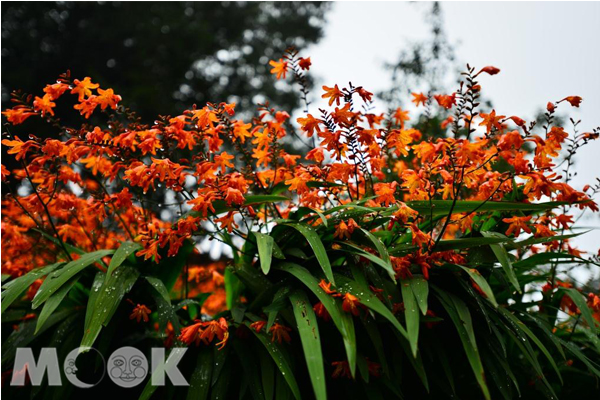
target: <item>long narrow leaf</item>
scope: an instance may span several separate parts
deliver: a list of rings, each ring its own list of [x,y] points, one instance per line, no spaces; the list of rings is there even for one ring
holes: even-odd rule
[[[114,250],[100,250],[93,252],[84,254],[78,259],[70,262],[63,267],[50,273],[39,288],[32,302],[32,308],[35,309],[45,301],[63,285],[75,275],[90,265],[98,261],[102,258],[106,256],[114,253]]]
[[[304,352],[308,369],[316,399],[323,400],[327,398],[325,381],[324,364],[319,331],[316,317],[308,298],[304,292],[297,290],[290,297]]]
[[[140,244],[132,242],[126,241],[121,244],[112,257],[106,274],[107,279],[114,271],[117,268],[124,262],[126,258],[134,252],[142,247]]]
[[[263,333],[259,333],[252,329],[250,329],[259,340],[265,347],[271,356],[284,377],[294,396],[297,400],[301,400],[300,391],[296,379],[288,362],[284,356],[279,344],[271,341],[272,340]],[[249,324],[247,324],[248,328]]]
[[[356,367],[357,356],[355,330],[353,321],[351,317],[348,313],[343,312],[340,306],[334,298],[324,292],[319,285],[319,281],[305,268],[293,263],[286,262],[279,265],[278,268],[293,275],[315,294],[327,310],[343,339],[348,361],[352,375],[354,376]]]
[[[256,238],[258,250],[260,264],[262,270],[265,275],[269,273],[271,266],[272,258],[273,254],[274,240],[270,235],[263,234],[258,232],[252,232]]]
[[[319,236],[316,232],[314,228],[308,225],[299,223],[286,223],[285,225],[292,227],[302,234],[306,239],[313,250],[318,261],[328,281],[335,285],[335,283],[331,265],[327,253]]]

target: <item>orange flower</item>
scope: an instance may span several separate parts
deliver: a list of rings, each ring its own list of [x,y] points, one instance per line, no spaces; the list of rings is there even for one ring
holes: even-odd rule
[[[352,378],[351,373],[348,362],[346,361],[335,361],[337,362],[332,362],[332,366],[335,368],[332,374],[332,378],[336,379],[342,377],[350,379]]]
[[[207,322],[203,322],[205,328],[200,335],[200,339],[206,344],[212,342],[215,337],[221,342],[215,343],[219,350],[220,350],[225,346],[228,340],[229,336],[228,325],[225,319],[222,317],[218,320],[214,320]]]
[[[343,93],[340,90],[337,84],[335,86],[331,88],[326,86],[321,87],[326,93],[321,96],[325,99],[329,98],[329,106],[330,106],[335,102],[339,107],[340,103],[340,99],[344,97]]]
[[[264,320],[260,320],[250,324],[250,327],[256,331],[258,333],[260,333],[266,325],[267,323],[268,322]]]
[[[454,93],[451,95],[434,95],[435,100],[436,100],[441,107],[448,109],[452,108],[453,105],[456,105],[456,94]]]
[[[396,199],[394,195],[397,187],[397,182],[395,181],[390,183],[378,183],[374,185],[374,189],[375,193],[378,197],[376,199],[377,202],[381,203],[385,206],[396,203]]]
[[[486,73],[490,75],[495,75],[499,73],[500,71],[501,70],[496,67],[492,66],[487,66],[483,68],[476,74],[476,76],[482,73]]]
[[[14,125],[17,125],[22,123],[28,118],[33,115],[37,115],[31,108],[21,105],[15,107],[11,109],[6,109],[2,114],[6,116],[8,121]]]
[[[480,115],[483,120],[478,126],[485,126],[487,134],[491,133],[492,129],[495,128],[500,131],[501,131],[505,128],[500,121],[506,117],[504,115],[496,116],[495,110],[493,110],[489,113],[480,113]]]
[[[147,323],[149,320],[148,315],[152,312],[149,308],[142,304],[137,304],[136,306],[130,315],[129,319],[133,320],[135,318],[138,323],[142,320]]]
[[[428,99],[428,97],[422,93],[414,93],[414,92],[410,94],[414,97],[413,98],[411,101],[417,106],[420,104],[424,106],[425,106]]]
[[[33,103],[35,111],[41,111],[42,116],[45,116],[47,113],[54,116],[53,108],[57,105],[52,101],[52,97],[50,94],[46,94],[41,98],[36,96]]]
[[[336,290],[332,290],[331,287],[332,283],[330,281],[329,283],[322,279],[319,284],[319,286],[326,294],[331,295],[335,297],[341,296]]]
[[[221,167],[221,173],[225,173],[227,167],[232,168],[234,167],[234,163],[229,162],[235,158],[234,156],[229,154],[226,152],[222,152],[221,154],[215,155],[214,160],[215,165],[217,168]]]
[[[314,118],[312,114],[308,114],[306,118],[298,118],[297,121],[301,125],[301,129],[306,133],[308,137],[312,137],[312,136],[316,130],[317,134],[321,132],[319,125],[321,121],[315,118]]]
[[[579,96],[568,96],[560,101],[560,102],[565,101],[569,102],[573,107],[579,107],[582,101],[582,98]]]
[[[272,60],[268,63],[273,67],[271,70],[271,74],[276,74],[276,79],[281,79],[281,78],[285,79],[287,73],[288,63],[289,62],[282,60],[284,59],[280,59],[279,62]]]
[[[522,230],[528,233],[532,233],[532,231],[527,224],[532,218],[532,216],[522,217],[515,216],[510,218],[504,218],[502,221],[509,224],[509,228],[507,230],[505,234],[509,236],[514,233],[514,236],[518,236]]]
[[[324,149],[321,147],[316,147],[307,153],[306,158],[308,160],[312,160],[318,163],[322,163],[324,160]]]
[[[302,70],[307,70],[310,68],[311,64],[311,62],[310,57],[306,58],[300,58],[298,64]]]
[[[39,148],[38,144],[32,140],[28,140],[27,142],[24,142],[15,135],[14,140],[6,139],[2,140],[1,143],[6,146],[10,147],[7,153],[10,154],[16,154],[15,158],[18,161],[24,158],[29,150],[33,148]]]
[[[410,227],[412,235],[412,243],[416,245],[420,248],[424,247],[422,246],[429,247],[433,242],[430,234],[422,232],[416,225],[417,224],[411,223]]]
[[[343,300],[342,309],[346,312],[353,314],[354,316],[358,316],[359,315],[359,311],[358,307],[360,303],[357,297],[347,292],[344,296]]]
[[[326,322],[330,321],[331,317],[329,313],[325,307],[322,302],[318,302],[313,308],[315,314]]]
[[[202,332],[202,322],[198,322],[190,326],[183,328],[179,337],[178,338],[179,340],[189,346],[190,344],[195,342],[197,347],[199,344],[201,339],[200,336]]]
[[[105,90],[101,89],[97,89],[99,94],[96,98],[96,102],[100,105],[102,110],[105,110],[109,105],[113,109],[117,109],[117,103],[121,100],[121,96],[114,94],[114,90],[109,88]]]
[[[48,85],[42,90],[49,95],[52,100],[55,100],[59,98],[65,91],[69,89],[69,85],[59,82],[51,85]]]
[[[282,325],[278,323],[274,323],[272,327],[270,328],[269,332],[273,333],[272,334],[272,342],[276,341],[281,344],[283,340],[288,343],[292,340],[288,332],[291,332],[292,329],[288,327]]]
[[[229,187],[226,193],[225,200],[230,207],[232,203],[236,205],[241,205],[243,204],[245,200],[243,195],[241,191],[237,189]]]
[[[339,238],[341,241],[345,238],[350,239],[351,236],[355,229],[359,227],[357,223],[351,217],[347,222],[341,221],[337,226],[334,234],[334,238]]]
[[[404,122],[410,120],[409,113],[410,112],[402,110],[402,108],[398,107],[394,113],[393,116],[397,125],[400,125],[400,129],[404,130]]]
[[[76,79],[72,82],[76,85],[71,91],[72,94],[78,94],[78,99],[80,103],[87,97],[92,95],[91,89],[98,89],[99,85],[91,82],[91,77],[85,77],[83,81]]]

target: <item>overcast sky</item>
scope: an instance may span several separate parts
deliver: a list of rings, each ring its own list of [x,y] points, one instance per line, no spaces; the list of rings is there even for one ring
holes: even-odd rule
[[[481,78],[484,96],[492,100],[498,113],[506,115],[517,115],[529,121],[549,101],[559,100],[570,95],[580,95],[584,100],[580,109],[569,109],[571,117],[582,120],[581,131],[589,131],[600,124],[600,3],[564,2],[559,3],[537,2],[445,2],[441,4],[444,17],[444,27],[450,42],[456,44],[456,54],[459,62],[479,67],[492,64],[502,70],[498,76]],[[305,50],[313,62],[311,73],[319,79],[319,84],[361,85],[373,92],[389,88],[391,75],[383,67],[383,63],[396,61],[400,52],[407,43],[428,37],[429,26],[424,22],[431,5],[423,3],[359,2],[337,2],[329,13],[324,38],[317,44]],[[580,151],[575,168],[578,174],[572,186],[580,190],[587,183],[593,183],[600,174],[600,140]],[[583,249],[596,252],[600,244],[600,231],[590,233],[576,243]],[[587,226],[600,227],[600,218],[596,216],[581,222]],[[312,110],[322,105],[314,92]]]

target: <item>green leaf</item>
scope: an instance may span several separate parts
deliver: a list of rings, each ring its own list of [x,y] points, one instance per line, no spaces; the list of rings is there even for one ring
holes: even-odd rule
[[[423,315],[426,315],[428,308],[428,303],[429,285],[427,280],[423,276],[419,275],[416,275],[404,281],[409,282],[413,293],[416,299],[418,305]]]
[[[365,258],[374,263],[384,268],[389,275],[396,284],[395,273],[392,266],[390,261],[386,262],[382,259],[374,255],[363,250],[363,249],[348,242],[340,242],[340,244],[344,245],[353,249],[353,251],[349,251],[350,253],[358,255]]]
[[[259,351],[259,359],[260,365],[262,386],[264,391],[265,400],[272,400],[274,395],[275,389],[275,366],[272,358],[266,350],[262,351]]]
[[[110,277],[113,271],[123,263],[127,257],[137,250],[143,248],[140,244],[128,241],[121,244],[114,254],[110,261],[108,269],[106,273],[106,278]]]
[[[98,261],[102,258],[106,256],[114,253],[114,250],[100,250],[93,252],[84,254],[78,259],[70,262],[60,269],[52,271],[41,285],[32,302],[32,308],[35,309],[45,301],[63,285],[75,275],[90,265]]]
[[[358,282],[341,275],[336,275],[338,280],[341,283],[336,287],[341,294],[349,293],[357,297],[360,303],[375,312],[379,314],[390,322],[404,337],[408,339],[408,334],[394,315],[389,308],[388,308],[373,294],[369,288],[362,285]]]
[[[493,292],[486,279],[480,274],[478,270],[468,268],[463,266],[457,265],[460,268],[466,272],[481,289],[485,294],[488,301],[492,303],[496,307],[498,307],[498,304],[496,300]]]
[[[552,366],[559,378],[562,384],[563,382],[562,377],[553,357],[535,334],[520,320],[510,312],[502,307],[499,311],[508,319],[512,320],[514,327],[517,327],[527,335],[538,347],[546,357]]]
[[[400,284],[402,296],[404,304],[408,339],[413,357],[416,357],[418,349],[419,325],[419,311],[417,308],[417,303],[409,282],[402,280]]]
[[[321,400],[325,400],[327,396],[325,381],[324,364],[317,321],[315,314],[307,296],[304,292],[298,290],[291,294],[290,297],[304,352],[304,354],[316,399]]]
[[[64,264],[63,261],[40,268],[35,269],[26,274],[8,282],[1,287],[6,290],[4,290],[1,295],[1,311],[2,313],[29,288],[32,283],[45,276]]]
[[[291,368],[283,354],[281,347],[278,343],[274,342],[263,333],[259,333],[250,328],[250,324],[246,322],[246,325],[265,347],[278,367],[291,390],[297,400],[301,399],[300,391],[295,377]]]
[[[467,249],[475,247],[503,243],[509,243],[513,240],[507,237],[471,237],[467,238],[463,238],[444,240],[440,241],[435,248],[436,251],[457,250],[468,248]],[[389,253],[393,255],[405,254],[417,250],[417,246],[410,244],[401,243],[394,246],[389,249]]]
[[[52,314],[60,304],[68,293],[79,279],[79,277],[75,275],[68,283],[64,285],[46,301],[39,316],[38,316],[36,328],[34,334],[37,334],[43,326],[46,321]]]
[[[208,396],[211,384],[211,376],[213,368],[213,354],[212,349],[204,346],[199,351],[197,362],[189,382],[189,386],[186,399],[189,400],[204,400],[208,398]]]
[[[518,280],[515,273],[507,251],[502,244],[490,244],[490,247],[496,256],[509,280],[513,285],[518,292],[522,293]],[[486,237],[494,237],[501,238],[505,237],[505,236],[495,232],[482,232],[480,233]]]
[[[163,297],[166,302],[170,303],[171,301],[169,291],[161,280],[155,277],[149,276],[145,276],[146,281]]]
[[[106,279],[99,291],[98,295],[93,305],[93,310],[90,319],[88,327],[85,331],[81,343],[81,347],[91,347],[98,336],[102,327],[107,325],[118,307],[125,294],[129,292],[135,283],[139,275],[139,271],[132,266],[124,265],[112,274],[110,278]]]
[[[406,205],[413,209],[421,214],[432,215],[448,214],[451,209],[453,214],[461,213],[499,211],[541,211],[556,208],[567,203],[564,202],[526,203],[519,202],[489,201],[484,203],[483,201],[456,201],[454,207],[452,208],[453,200],[433,200],[431,201],[412,201],[406,202]]]
[[[389,268],[385,267],[393,282],[396,282],[395,276],[395,272],[392,267],[390,257],[386,247],[382,241],[378,237],[374,236],[371,232],[365,229],[361,228],[361,230],[366,237],[370,239],[375,246],[380,255],[380,256],[383,261]]]
[[[265,275],[269,273],[271,266],[273,251],[274,239],[269,235],[257,232],[252,232],[256,238],[261,269]]]
[[[307,240],[313,250],[318,261],[322,268],[327,280],[335,285],[334,277],[327,253],[319,236],[316,232],[314,228],[308,225],[300,223],[285,223],[284,225],[290,226],[300,232]]]
[[[35,321],[26,321],[20,324],[18,329],[13,331],[7,338],[3,338],[1,349],[1,365],[9,365],[16,355],[16,349],[20,347],[28,347],[28,344],[35,340],[51,327],[57,323],[63,320],[76,311],[74,308],[66,308],[51,315],[46,322],[38,332],[37,334],[33,334],[36,326]]]
[[[338,330],[342,336],[351,372],[354,377],[356,367],[357,357],[356,340],[353,320],[349,314],[342,311],[341,307],[332,296],[326,294],[319,285],[319,281],[305,268],[293,263],[286,262],[279,265],[278,268],[293,275],[315,294],[327,310]]]
[[[169,321],[171,322],[176,336],[179,334],[181,329],[179,320],[176,314],[176,308],[172,305],[168,291],[161,280],[156,278],[146,276],[145,279],[149,282],[153,289],[151,293],[155,301],[157,308],[159,331],[163,335]],[[191,300],[189,304],[200,303],[191,299],[186,300]]]
[[[377,353],[379,361],[381,365],[384,372],[384,375],[388,375],[388,367],[382,338],[378,328],[375,320],[371,318],[364,318],[366,319],[361,319],[361,321],[366,330],[370,340],[374,347]]]
[[[564,292],[572,299],[575,304],[580,310],[583,317],[587,323],[592,333],[597,334],[596,321],[593,317],[593,315],[587,304],[586,300],[580,292],[573,288],[560,288],[560,290]]]
[[[532,245],[550,242],[552,241],[563,240],[573,238],[584,234],[590,231],[585,231],[587,232],[583,232],[575,234],[559,235],[548,237],[539,237],[541,238],[532,237],[521,241],[513,242],[507,245],[508,247],[515,248],[519,248]]]
[[[485,399],[490,400],[491,396],[485,380],[485,376],[482,363],[478,351],[470,313],[468,308],[462,300],[452,294],[436,289],[442,304],[448,313],[458,331],[462,343],[469,362],[473,370],[476,379],[483,393]]]
[[[85,320],[84,325],[84,332],[87,331],[90,322],[94,312],[95,303],[105,280],[105,273],[101,271],[98,271],[95,276],[90,291],[86,308]]]

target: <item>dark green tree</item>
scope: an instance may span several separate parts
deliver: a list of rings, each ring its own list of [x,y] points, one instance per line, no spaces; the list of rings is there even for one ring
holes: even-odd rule
[[[239,109],[251,109],[256,102],[267,100],[290,111],[298,105],[298,95],[292,91],[275,90],[268,66],[269,59],[279,57],[288,46],[304,47],[319,40],[323,33],[324,17],[328,5],[324,3],[218,2],[14,2],[2,4],[2,107],[9,106],[10,92],[18,87],[28,93],[41,93],[40,82],[54,82],[60,73],[70,69],[74,77],[90,76],[104,87],[111,87],[125,99],[124,103],[146,120],[152,121],[158,112],[174,115],[196,103],[200,105],[208,101],[236,101]]]

